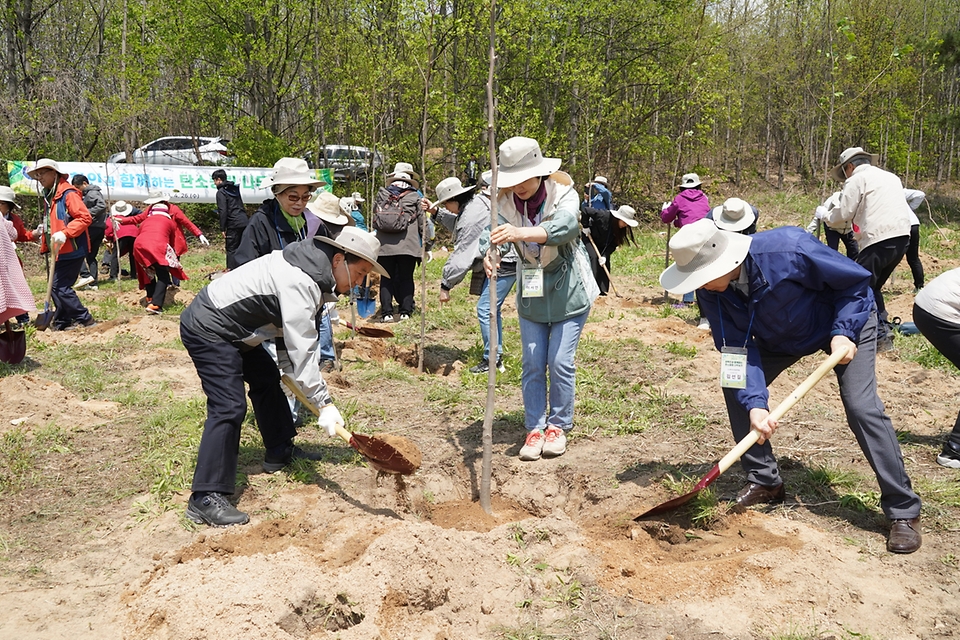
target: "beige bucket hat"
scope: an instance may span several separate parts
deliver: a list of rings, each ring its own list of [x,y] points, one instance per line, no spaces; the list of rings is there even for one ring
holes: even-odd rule
[[[389,277],[386,269],[379,264],[378,259],[380,247],[380,243],[374,234],[349,226],[343,229],[336,239],[317,236],[316,240],[326,243],[359,257],[372,264],[374,269],[382,276]]]
[[[635,218],[636,214],[636,210],[632,207],[628,205],[621,205],[618,209],[611,211],[611,214],[618,219],[624,221],[631,227],[637,227],[639,223]]]
[[[459,178],[455,177],[448,177],[438,183],[435,189],[438,198],[434,204],[438,205],[457,196],[475,189],[477,185],[463,186]]]
[[[682,176],[681,182],[678,188],[695,188],[701,186],[702,182],[700,178],[697,173],[687,173]]]
[[[726,200],[722,206],[715,207],[713,211],[713,219],[717,227],[724,230],[738,232],[748,228],[756,220],[756,216],[751,205],[742,199],[734,197]]]
[[[260,184],[260,188],[267,188],[280,185],[295,186],[305,185],[315,187],[319,187],[327,184],[322,180],[317,179],[314,170],[310,169],[306,161],[301,158],[284,157],[278,160],[274,165],[271,175]]]
[[[167,193],[156,191],[150,191],[147,198],[143,201],[147,206],[154,205],[161,202],[169,202],[171,196]]]
[[[125,201],[121,200],[114,203],[111,207],[110,211],[112,216],[124,217],[128,215],[132,212],[132,206]]]
[[[682,227],[670,241],[669,247],[677,261],[661,273],[660,279],[661,287],[674,294],[685,294],[700,288],[705,284],[730,272],[743,263],[752,241],[752,237],[719,229],[712,220],[702,219]]]
[[[842,182],[847,180],[843,170],[843,166],[855,158],[865,156],[870,158],[870,164],[876,166],[879,161],[879,155],[867,153],[862,147],[852,147],[844,150],[840,155],[838,164],[831,169],[830,176]]]
[[[14,190],[8,186],[0,186],[0,201],[8,202],[16,209],[21,209],[20,205],[16,203]]]
[[[525,137],[518,136],[508,139],[499,146],[498,187],[503,188],[513,187],[533,177],[548,176],[560,169],[561,159],[557,158],[544,158],[538,141]]]
[[[36,162],[36,164],[31,168],[25,171],[28,177],[34,180],[37,180],[36,172],[45,169],[51,169],[55,171],[60,175],[67,176],[68,174],[60,170],[58,163],[52,159],[46,158],[42,158]]]
[[[352,218],[341,211],[340,202],[340,198],[327,191],[324,190],[319,192],[317,196],[308,202],[305,208],[324,221],[336,225],[344,226],[351,222]]]

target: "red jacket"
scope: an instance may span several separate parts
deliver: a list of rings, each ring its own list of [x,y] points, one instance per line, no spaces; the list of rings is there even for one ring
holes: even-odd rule
[[[190,220],[178,206],[172,203],[166,203],[171,217],[176,224],[176,241],[173,245],[176,256],[182,256],[189,250],[183,229],[185,228],[191,232],[196,238],[202,235],[202,231]],[[148,213],[152,208],[152,206],[147,208]]]
[[[38,239],[32,230],[27,230],[20,216],[11,210],[8,215],[10,220],[13,224],[17,234],[15,242],[32,242]]]

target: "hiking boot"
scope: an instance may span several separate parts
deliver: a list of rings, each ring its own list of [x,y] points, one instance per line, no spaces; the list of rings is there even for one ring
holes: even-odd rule
[[[478,374],[487,373],[489,370],[489,360],[483,360],[477,365],[469,369],[470,373]],[[502,361],[502,358],[498,358],[496,365],[497,369],[501,373],[505,371],[505,368]]]
[[[893,553],[908,554],[912,553],[918,550],[922,543],[922,539],[920,523],[920,517],[909,519],[895,519],[891,520],[891,528],[887,543],[887,550]]]
[[[220,527],[245,524],[249,521],[249,516],[245,513],[240,511],[229,502],[223,494],[211,492],[203,494],[193,493],[189,500],[185,515],[194,523]]]
[[[159,306],[151,304],[147,304],[146,311],[151,314],[158,315],[162,314],[162,310]]]
[[[525,461],[534,461],[540,459],[544,445],[544,432],[538,429],[535,429],[528,432],[524,445],[520,448],[519,459]]]
[[[542,456],[556,457],[564,454],[566,449],[566,437],[564,431],[559,427],[550,424],[545,431],[544,440],[542,451]]]
[[[283,453],[279,455],[273,454],[268,450],[265,455],[262,467],[265,472],[270,473],[276,473],[292,462],[299,459],[315,461],[323,459],[323,455],[318,453],[308,452],[295,445],[291,444],[283,449]]]
[[[83,276],[78,279],[72,288],[77,289],[81,289],[94,282],[95,279],[91,276]]]
[[[941,453],[937,456],[936,461],[940,466],[956,469],[960,469],[960,446],[957,445],[949,441],[945,442]]]

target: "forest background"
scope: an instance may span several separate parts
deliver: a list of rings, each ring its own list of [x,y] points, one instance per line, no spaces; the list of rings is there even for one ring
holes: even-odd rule
[[[960,124],[960,4],[953,0],[539,0],[501,0],[497,15],[496,126],[498,139],[521,134],[539,139],[546,155],[560,157],[580,185],[598,172],[608,176],[620,201],[659,200],[670,194],[679,174],[691,170],[724,182],[765,181],[776,189],[798,176],[809,190],[833,191],[825,173],[845,146],[864,146],[910,186],[938,187],[955,179],[960,163],[957,135]],[[379,0],[6,0],[2,16],[3,44],[0,131],[4,158],[103,161],[113,152],[132,149],[162,135],[222,135],[230,140],[238,165],[268,166],[284,155],[319,154],[323,144],[350,144],[377,148],[392,162],[410,161],[424,169],[431,183],[459,172],[470,156],[487,163],[485,88],[489,46],[489,3],[480,0],[416,1]]]

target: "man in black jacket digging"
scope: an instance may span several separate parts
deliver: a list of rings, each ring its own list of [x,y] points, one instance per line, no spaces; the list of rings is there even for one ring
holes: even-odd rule
[[[227,180],[227,173],[222,169],[218,169],[212,173],[212,180],[217,188],[216,198],[220,227],[225,239],[226,263],[228,271],[238,266],[234,255],[240,243],[243,232],[248,222],[248,217],[241,196],[239,187],[234,183]]]

